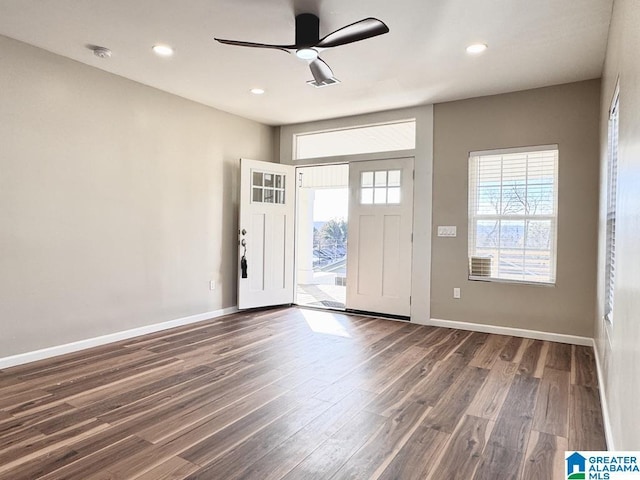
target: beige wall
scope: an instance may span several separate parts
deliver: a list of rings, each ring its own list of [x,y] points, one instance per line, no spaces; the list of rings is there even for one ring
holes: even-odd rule
[[[640,177],[640,60],[637,53],[640,42],[640,3],[636,0],[615,0],[602,84],[601,123],[601,189],[599,237],[600,252],[598,275],[598,302],[596,322],[596,341],[602,367],[608,408],[606,413],[610,418],[609,447],[621,450],[640,450],[640,417],[638,406],[640,395]],[[614,297],[614,324],[611,329],[603,320],[603,307],[605,267],[606,185],[607,134],[608,112],[618,76],[620,84],[619,146],[618,173],[618,192],[616,226],[616,275]]]
[[[435,105],[434,124],[433,230],[432,247],[431,314],[433,318],[501,326],[591,337],[593,333],[592,321],[596,288],[596,274],[598,187],[598,131],[600,80],[582,82]],[[548,144],[559,144],[559,170],[557,268],[557,284],[553,287],[468,281],[467,218],[468,155],[470,151]],[[457,225],[457,238],[438,238],[436,225]],[[461,287],[461,299],[455,300],[452,295],[454,287]]]
[[[239,156],[273,161],[274,129],[209,108],[95,69],[4,37],[0,41],[0,358],[20,353],[236,305],[236,269],[237,177]],[[209,291],[209,280],[217,281],[217,290]]]

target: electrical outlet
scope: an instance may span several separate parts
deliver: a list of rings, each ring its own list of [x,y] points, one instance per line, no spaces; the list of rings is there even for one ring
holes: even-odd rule
[[[453,298],[456,299],[460,299],[461,297],[461,289],[459,288],[454,288],[453,291]]]
[[[216,285],[215,281],[210,281],[210,285],[209,286],[210,290],[215,290],[216,286]]]

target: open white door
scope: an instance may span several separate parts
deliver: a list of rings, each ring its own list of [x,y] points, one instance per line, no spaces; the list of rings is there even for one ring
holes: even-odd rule
[[[350,162],[349,175],[350,199],[349,203],[347,309],[409,317],[410,313],[413,207],[413,158]]]
[[[243,309],[292,303],[294,295],[294,228],[295,196],[294,187],[295,167],[286,165],[245,159],[241,159],[239,224],[238,293],[238,308]]]

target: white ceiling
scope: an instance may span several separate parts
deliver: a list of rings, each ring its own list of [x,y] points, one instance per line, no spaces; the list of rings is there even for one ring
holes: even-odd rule
[[[201,0],[0,0],[0,33],[87,64],[210,106],[273,125],[288,124],[526,89],[600,77],[603,65],[612,0]],[[391,32],[385,35],[324,51],[322,55],[342,84],[316,89],[305,83],[312,78],[306,63],[281,51],[225,46],[213,41],[214,37],[269,43],[294,43],[294,14],[309,12],[320,16],[320,36],[371,15],[385,21]],[[153,55],[150,47],[158,42],[173,45],[176,54],[168,60]],[[89,44],[104,46],[114,51],[111,59],[101,60],[85,47]],[[480,42],[490,46],[484,54],[473,57],[464,53],[467,45]],[[268,92],[261,96],[250,95],[249,88],[262,87]]]

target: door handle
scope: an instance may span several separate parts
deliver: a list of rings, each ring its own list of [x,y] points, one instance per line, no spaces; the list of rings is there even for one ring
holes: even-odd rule
[[[241,278],[246,279],[244,278],[248,278],[248,268],[247,261],[244,255],[243,255],[241,259],[240,265],[241,269]]]
[[[241,274],[241,278],[248,278],[248,266],[246,258],[246,240],[243,238],[241,241],[241,245],[243,248],[243,253],[240,262]],[[247,231],[243,229],[241,234],[245,235]]]

